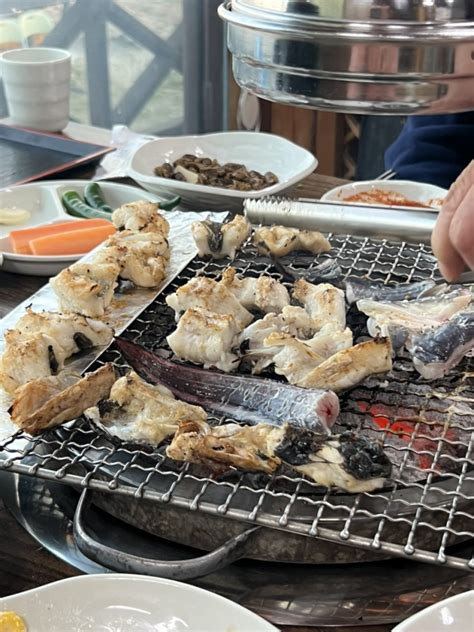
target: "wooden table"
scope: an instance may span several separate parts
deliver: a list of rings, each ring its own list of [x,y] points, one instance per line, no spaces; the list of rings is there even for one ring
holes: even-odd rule
[[[79,575],[80,572],[56,558],[37,544],[6,510],[0,498],[0,597],[29,589],[64,578]],[[47,278],[21,276],[0,272],[0,318],[46,283]],[[297,187],[296,195],[304,197],[319,197],[327,190],[344,182],[339,179],[313,174]],[[389,632],[393,626],[377,626],[346,628],[330,628],[335,632]],[[100,132],[102,136],[95,136],[89,127],[81,134],[81,128],[73,126],[71,135],[86,137],[93,142],[104,141],[104,131]],[[65,178],[89,178],[93,174],[90,169],[84,168],[61,176]],[[297,628],[283,627],[284,632],[321,632],[329,628]]]

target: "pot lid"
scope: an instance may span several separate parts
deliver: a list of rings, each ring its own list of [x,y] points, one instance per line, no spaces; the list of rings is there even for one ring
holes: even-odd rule
[[[442,23],[454,21],[464,21],[474,19],[474,2],[470,0],[232,0],[232,9],[244,12],[263,12],[272,13],[274,19],[297,18],[303,17],[307,20],[331,20],[355,22],[385,22],[390,21],[396,23],[419,22],[426,22]]]

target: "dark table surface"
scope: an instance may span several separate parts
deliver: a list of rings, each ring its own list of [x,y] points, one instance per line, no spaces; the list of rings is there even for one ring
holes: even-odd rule
[[[80,572],[56,558],[37,544],[6,510],[0,498],[0,597],[29,589],[64,578],[80,574]],[[40,277],[28,277],[0,272],[0,318],[46,283],[48,279]],[[319,197],[327,190],[343,182],[339,179],[313,174],[297,187],[296,195],[303,197]],[[392,625],[346,628],[330,628],[335,632],[390,632]],[[95,172],[88,167],[61,175],[65,178],[90,178]],[[282,627],[283,632],[321,632],[329,628],[298,628]]]

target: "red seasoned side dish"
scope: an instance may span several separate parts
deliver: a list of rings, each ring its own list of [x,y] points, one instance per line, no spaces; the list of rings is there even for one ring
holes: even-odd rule
[[[392,191],[386,191],[379,189],[374,189],[358,193],[344,198],[344,202],[361,203],[365,203],[382,205],[427,208],[432,208],[431,206],[415,200],[411,200],[396,192]]]

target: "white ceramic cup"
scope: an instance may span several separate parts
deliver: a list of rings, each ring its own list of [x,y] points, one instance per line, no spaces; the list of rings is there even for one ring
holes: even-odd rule
[[[43,131],[56,132],[61,131],[65,128],[69,121],[70,83],[71,71],[71,54],[66,50],[51,48],[34,47],[30,48],[9,50],[0,55],[0,67],[11,121],[14,125]]]

